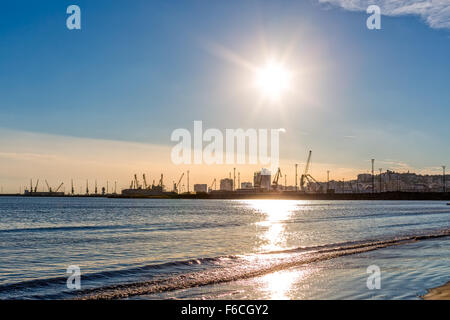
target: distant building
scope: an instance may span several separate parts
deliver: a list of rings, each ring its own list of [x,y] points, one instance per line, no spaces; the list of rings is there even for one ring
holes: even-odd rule
[[[372,181],[372,175],[370,174],[358,174],[357,179],[359,182],[368,183]]]
[[[256,188],[260,188],[261,180],[261,175],[259,171],[254,173],[254,187]]]
[[[207,185],[208,184],[194,184],[194,192],[199,193],[206,193],[208,188]]]
[[[233,180],[228,178],[225,178],[220,180],[220,190],[223,191],[233,191]]]
[[[270,190],[271,184],[271,172],[267,169],[264,168],[259,171],[254,173],[254,184],[255,188],[259,188],[267,190]]]
[[[253,187],[252,183],[250,182],[242,182],[241,185],[241,189],[252,189]]]

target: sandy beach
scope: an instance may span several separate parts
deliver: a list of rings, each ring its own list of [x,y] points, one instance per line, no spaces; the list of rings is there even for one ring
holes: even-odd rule
[[[422,297],[426,300],[450,300],[450,282],[449,282],[444,285],[436,288],[430,289],[428,293],[424,296]]]

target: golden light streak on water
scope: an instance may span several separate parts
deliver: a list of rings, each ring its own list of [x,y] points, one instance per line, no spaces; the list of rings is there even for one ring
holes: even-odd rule
[[[292,200],[249,200],[245,202],[254,210],[263,214],[264,220],[260,221],[256,223],[257,227],[261,227],[264,231],[259,236],[263,244],[259,249],[261,251],[274,251],[286,249],[286,223],[291,217],[294,211],[303,202]]]
[[[306,277],[309,272],[308,270],[300,270],[285,270],[272,273],[266,275],[261,278],[261,289],[263,292],[266,291],[269,299],[276,300],[284,300],[293,299],[297,293],[293,294],[293,284],[298,282],[302,280],[302,278]]]

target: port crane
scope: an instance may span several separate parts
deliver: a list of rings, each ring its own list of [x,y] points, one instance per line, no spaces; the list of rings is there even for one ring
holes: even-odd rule
[[[160,177],[159,185],[161,188],[162,190],[164,188],[163,181],[163,174],[161,174],[161,179]]]
[[[37,192],[37,188],[39,183],[39,178],[37,181],[35,186],[33,186],[33,181],[31,178],[30,183],[30,192],[32,192],[30,193]]]
[[[52,192],[52,190],[47,181],[46,179],[45,182],[47,186],[49,192]]]
[[[179,186],[184,176],[184,172],[183,172],[180,177],[178,181],[178,183],[174,184],[174,192],[179,193]]]
[[[64,184],[63,181],[58,187],[55,192],[58,192]]]
[[[62,182],[55,191],[52,191],[52,189],[49,185],[46,179],[45,182],[47,186],[48,190],[50,193],[54,192],[58,192],[60,190],[64,183]]]
[[[306,190],[305,185],[307,181],[310,184],[314,183],[313,182],[319,185],[320,185],[318,181],[315,179],[309,174],[309,169],[311,162],[312,151],[309,151],[309,152],[305,168],[304,172],[301,176],[300,181],[300,187],[301,191],[306,192]]]
[[[216,190],[216,179],[215,177],[209,188],[210,192],[211,191],[213,190],[213,186],[214,186],[214,190]]]
[[[148,187],[146,179],[146,175],[144,174],[143,173],[143,178],[144,188],[147,189],[148,189]]]
[[[137,189],[141,189],[141,187],[137,178],[137,177],[136,173],[134,176],[135,188]]]
[[[277,190],[279,186],[279,180],[282,176],[281,170],[279,167],[275,176],[272,185],[273,183],[273,189]]]

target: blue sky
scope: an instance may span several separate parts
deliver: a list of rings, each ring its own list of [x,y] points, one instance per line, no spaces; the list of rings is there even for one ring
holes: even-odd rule
[[[373,157],[385,162],[379,166],[431,168],[450,163],[450,127],[447,122],[450,117],[450,31],[443,26],[430,25],[426,15],[391,15],[382,17],[382,30],[371,31],[366,28],[367,13],[354,8],[348,11],[344,1],[276,1],[81,1],[25,1],[19,0],[1,4],[0,18],[0,128],[62,136],[125,141],[171,146],[170,133],[177,128],[192,128],[192,120],[204,120],[204,127],[227,128],[286,128],[286,133],[281,141],[281,158],[305,160],[307,150],[312,149],[317,162],[357,168],[369,167],[368,160]],[[282,55],[289,51],[286,66],[304,75],[295,85],[296,91],[279,105],[263,104],[257,93],[248,90],[248,71],[224,56],[223,52],[230,52],[255,65],[263,63],[268,53]],[[82,14],[82,30],[72,32],[65,27],[66,9],[69,4],[79,4]]]

